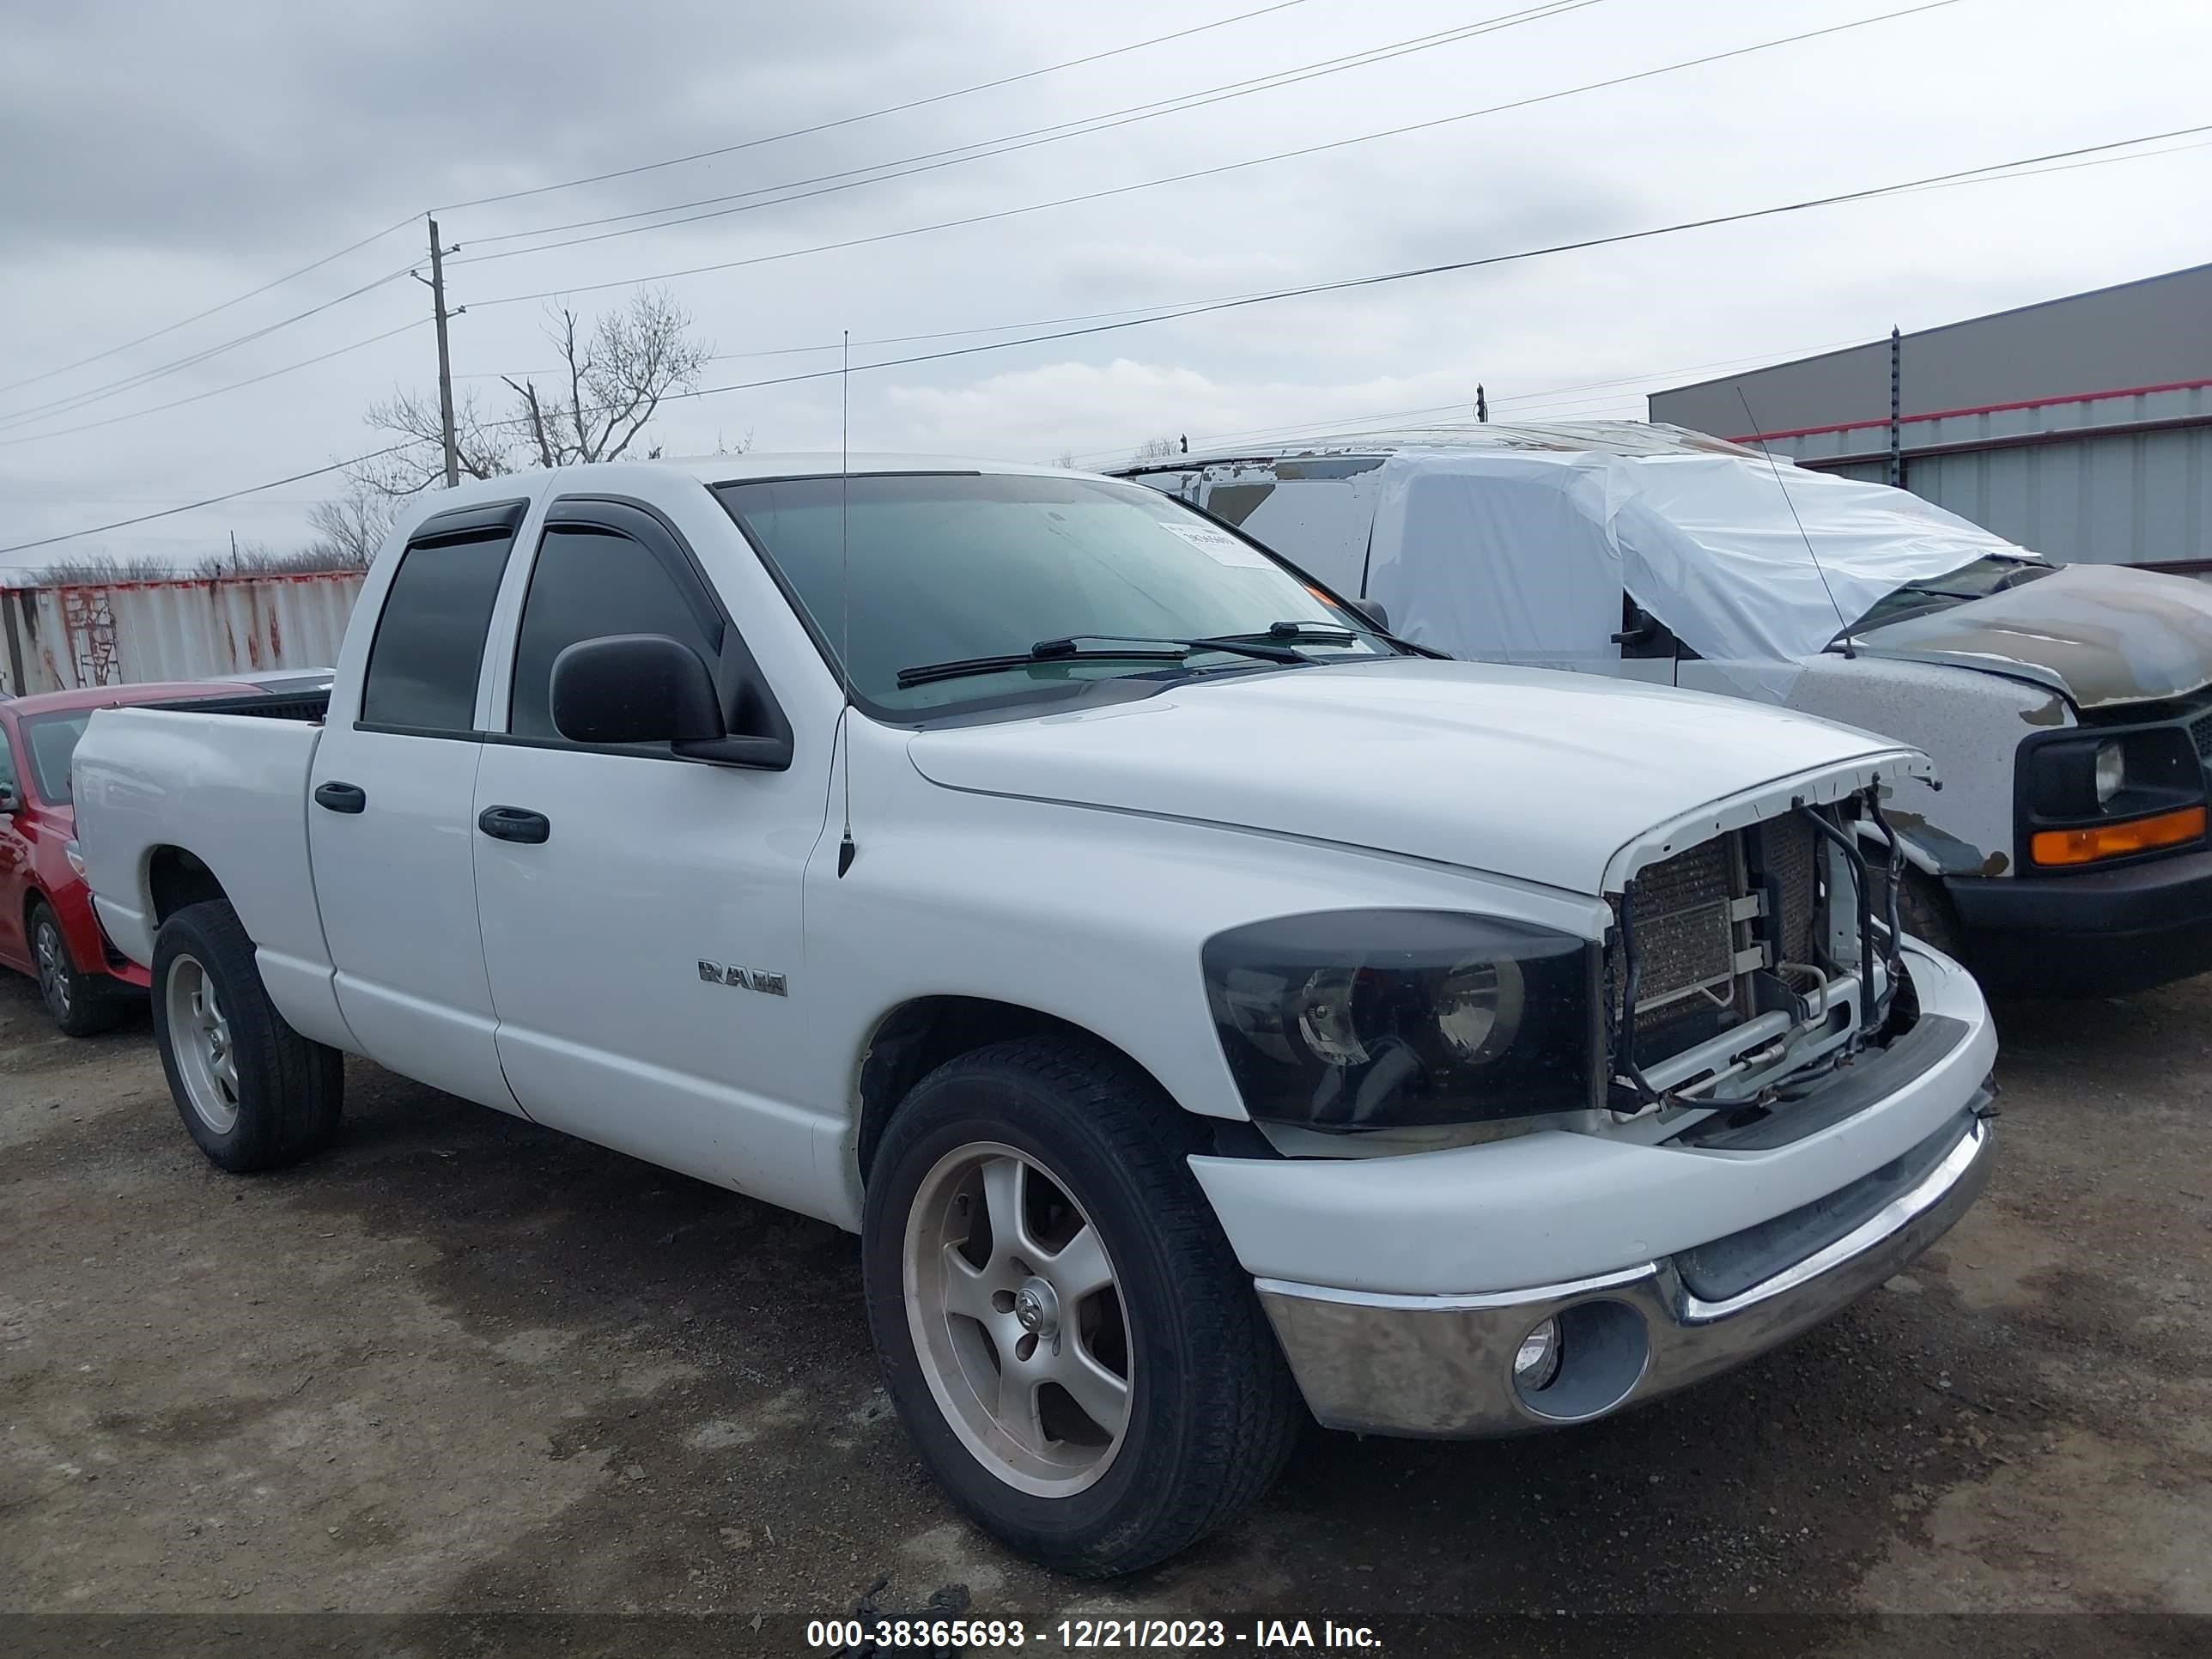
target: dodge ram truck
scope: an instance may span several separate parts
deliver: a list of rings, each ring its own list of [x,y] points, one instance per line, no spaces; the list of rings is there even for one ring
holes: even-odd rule
[[[1439,659],[1255,544],[1148,488],[1055,469],[914,458],[742,458],[554,468],[440,492],[398,529],[369,571],[327,695],[95,715],[76,757],[79,846],[109,939],[150,973],[159,1048],[185,1130],[224,1170],[269,1170],[337,1141],[345,1055],[860,1234],[866,1313],[890,1395],[921,1460],[959,1509],[1018,1551],[1067,1572],[1105,1576],[1163,1560],[1238,1514],[1279,1472],[1306,1413],[1337,1430],[1431,1437],[1499,1436],[1595,1419],[1738,1364],[1839,1310],[1919,1254],[1967,1208],[1988,1176],[1994,1030],[1973,980],[1899,927],[1884,794],[1929,767],[1919,752],[1817,718],[1673,689]]]

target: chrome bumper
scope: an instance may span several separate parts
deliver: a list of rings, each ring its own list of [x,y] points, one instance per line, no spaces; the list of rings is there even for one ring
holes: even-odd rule
[[[1589,1420],[1721,1373],[1774,1346],[1832,1315],[1899,1271],[1951,1228],[1986,1184],[1992,1133],[1987,1119],[1973,1109],[1958,1141],[1925,1175],[1851,1230],[1737,1293],[1709,1302],[1694,1294],[1672,1257],[1579,1281],[1500,1293],[1460,1296],[1369,1294],[1262,1279],[1255,1284],[1310,1408],[1325,1426],[1361,1432],[1435,1438],[1493,1437]],[[1540,1390],[1516,1383],[1513,1361],[1526,1335],[1546,1318],[1558,1321],[1559,1358],[1555,1377]]]

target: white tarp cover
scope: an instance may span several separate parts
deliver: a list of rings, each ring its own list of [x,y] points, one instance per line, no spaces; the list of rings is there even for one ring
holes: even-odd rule
[[[1905,582],[1947,574],[1985,556],[2037,556],[1902,489],[1727,454],[1626,457],[1589,451],[1540,453],[1441,448],[1398,451],[1382,469],[1367,587],[1405,636],[1463,657],[1585,669],[1617,659],[1622,590],[1752,696],[1786,699],[1798,665],[1822,651],[1841,629]]]

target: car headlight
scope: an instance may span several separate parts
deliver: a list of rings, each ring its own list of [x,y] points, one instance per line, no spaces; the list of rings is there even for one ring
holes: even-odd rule
[[[1211,1011],[1229,1066],[1253,1117],[1329,1131],[1461,1124],[1588,1109],[1599,1098],[1598,946],[1595,942],[1510,920],[1432,910],[1332,911],[1282,918],[1227,931],[1207,940],[1201,955]]]
[[[2094,790],[2100,806],[2108,802],[2124,787],[2126,773],[2124,752],[2120,744],[2108,741],[2096,749],[2094,764]]]
[[[80,879],[86,876],[86,867],[77,840],[72,838],[66,842],[64,848],[64,856],[72,870]]]
[[[2202,801],[2205,794],[2205,769],[2188,730],[2177,723],[2137,728],[2101,737],[2091,732],[2069,732],[2029,738],[2023,750],[2027,766],[2021,805],[2039,827],[2081,823]]]

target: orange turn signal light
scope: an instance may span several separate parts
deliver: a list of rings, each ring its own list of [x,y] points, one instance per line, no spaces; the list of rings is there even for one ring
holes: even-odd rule
[[[2207,828],[2207,811],[2202,805],[2148,817],[2083,829],[2040,831],[2033,834],[2031,848],[2033,861],[2039,866],[2076,866],[2203,840]]]

